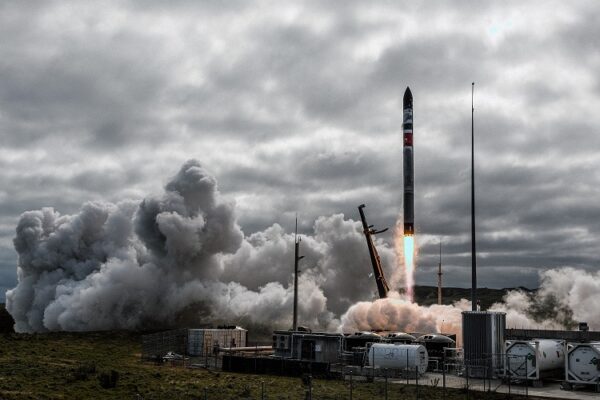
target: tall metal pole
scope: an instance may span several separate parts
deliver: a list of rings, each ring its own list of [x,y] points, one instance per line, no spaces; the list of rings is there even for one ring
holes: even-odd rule
[[[472,82],[472,101],[471,146],[471,237],[472,279],[471,297],[472,305],[472,311],[477,311],[477,289],[476,266],[476,244],[475,221],[475,180],[474,157],[474,86],[475,82]]]
[[[440,238],[439,249],[439,254],[438,275],[438,305],[442,305],[442,245],[441,240]]]
[[[294,293],[293,316],[293,331],[297,331],[297,320],[298,298],[298,277],[299,273],[298,264],[300,259],[304,258],[303,256],[299,256],[299,248],[301,240],[298,236],[297,231],[297,215],[296,217],[294,242],[295,246],[294,263]]]

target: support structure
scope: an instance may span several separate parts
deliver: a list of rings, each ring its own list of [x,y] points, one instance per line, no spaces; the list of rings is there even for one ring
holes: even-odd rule
[[[301,239],[297,233],[297,218],[296,216],[295,231],[294,242],[295,246],[294,261],[294,292],[293,315],[293,331],[297,331],[298,326],[297,323],[298,295],[298,280],[299,270],[298,266],[300,258],[301,260],[305,256],[299,256],[299,250]]]
[[[368,225],[363,209],[365,208],[365,204],[363,204],[358,207],[363,227],[363,231],[365,235],[373,268],[373,273],[376,280],[377,287],[380,298],[386,298],[387,294],[390,289],[388,284],[384,276],[380,258],[374,244],[372,236],[383,232],[387,231],[387,228],[379,231],[374,230],[372,225]]]

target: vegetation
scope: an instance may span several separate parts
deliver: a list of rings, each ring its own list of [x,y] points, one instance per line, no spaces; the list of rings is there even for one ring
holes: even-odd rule
[[[265,389],[265,398],[272,400],[304,400],[307,388],[299,378],[236,374],[152,364],[140,361],[140,335],[136,333],[114,332],[91,333],[0,334],[0,399],[204,399],[205,393],[207,399],[260,399],[263,382]],[[313,399],[349,399],[349,381],[313,380]],[[353,381],[353,399],[384,399],[384,382],[367,383]],[[416,387],[399,384],[390,384],[388,389],[389,399],[415,399]],[[421,399],[442,399],[442,389],[419,387]],[[504,395],[472,393],[470,399],[505,399]],[[465,399],[465,392],[458,390],[448,391],[447,399]]]
[[[504,296],[511,290],[521,290],[530,293],[535,291],[523,287],[517,288],[492,289],[483,287],[485,288],[478,288],[477,295],[481,305],[482,310],[486,310],[493,304],[502,301]],[[437,304],[437,286],[415,286],[414,291],[416,302],[421,305],[426,305]],[[462,299],[470,299],[471,295],[470,288],[464,288],[444,287],[442,292],[443,300],[443,304],[451,304]]]
[[[14,320],[10,314],[8,312],[5,307],[5,304],[1,303],[0,304],[0,333],[3,333],[14,332],[13,325],[14,327]]]

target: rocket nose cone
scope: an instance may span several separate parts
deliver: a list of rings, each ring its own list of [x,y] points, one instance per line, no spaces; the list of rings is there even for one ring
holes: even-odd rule
[[[404,108],[409,107],[413,108],[412,107],[413,100],[412,96],[412,93],[409,87],[407,87],[404,94],[403,101]]]

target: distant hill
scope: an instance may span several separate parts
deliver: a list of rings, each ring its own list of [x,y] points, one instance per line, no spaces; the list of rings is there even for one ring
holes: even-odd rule
[[[5,307],[5,303],[0,303],[0,333],[7,333],[14,332],[14,320],[10,314],[8,312]]]
[[[501,302],[506,293],[512,290],[522,290],[530,293],[535,291],[533,290],[521,287],[519,288],[506,288],[500,289],[478,288],[477,292],[480,302],[482,310],[487,310],[493,303]],[[437,286],[415,286],[414,290],[415,294],[415,301],[421,305],[426,305],[437,304]],[[471,295],[470,288],[459,288],[447,287],[442,289],[442,304],[451,304],[463,298],[466,299],[470,299]]]

